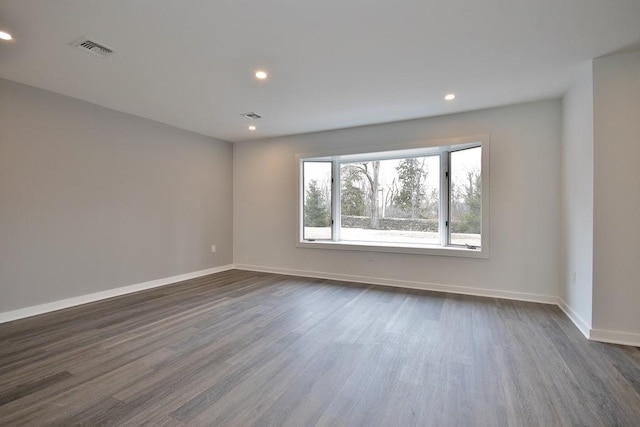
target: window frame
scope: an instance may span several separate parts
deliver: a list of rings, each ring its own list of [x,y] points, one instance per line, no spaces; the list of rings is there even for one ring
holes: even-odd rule
[[[306,179],[304,172],[304,162],[313,163],[330,163],[331,167],[331,175],[332,179],[331,188],[331,195],[330,206],[331,214],[329,219],[330,235],[329,239],[304,239],[304,210],[306,206],[306,197],[303,196],[300,200],[301,206],[301,211],[302,217],[298,219],[302,225],[300,239],[307,242],[314,241],[334,241],[336,234],[335,228],[333,227],[334,217],[334,212],[333,208],[335,204],[333,199],[337,198],[334,195],[333,178],[335,171],[335,162],[328,160],[315,160],[304,159],[300,161],[300,172],[301,174],[300,185],[304,193],[304,187]]]
[[[354,251],[446,256],[488,259],[490,241],[489,217],[490,175],[489,171],[490,145],[490,136],[486,134],[469,137],[438,139],[398,145],[347,150],[338,150],[310,153],[300,153],[295,156],[296,166],[296,194],[297,218],[296,247],[302,248],[347,250]],[[372,161],[434,155],[440,155],[440,214],[439,223],[440,245],[404,243],[343,241],[339,240],[341,211],[340,206],[341,197],[340,168],[341,163],[354,162],[362,160]],[[463,246],[449,244],[449,227],[444,225],[448,218],[448,211],[450,203],[450,181],[447,177],[449,170],[449,155],[441,154],[475,147],[482,146],[481,165],[481,176],[482,182],[481,205],[482,212],[481,223],[482,245],[477,249],[470,249]],[[328,161],[332,162],[331,240],[304,240],[304,219],[303,215],[304,191],[303,169],[304,161]]]

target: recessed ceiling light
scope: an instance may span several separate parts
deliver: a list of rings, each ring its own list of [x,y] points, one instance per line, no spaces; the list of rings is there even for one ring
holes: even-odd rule
[[[5,40],[12,40],[13,37],[9,33],[1,31],[0,32],[0,39]]]
[[[452,93],[448,94],[444,97],[444,99],[449,101],[455,99],[456,95]]]
[[[266,79],[267,77],[267,73],[264,71],[260,70],[255,72],[255,77],[259,79]]]
[[[249,129],[250,131],[254,131],[256,130],[256,126],[251,125],[250,127],[249,125]]]

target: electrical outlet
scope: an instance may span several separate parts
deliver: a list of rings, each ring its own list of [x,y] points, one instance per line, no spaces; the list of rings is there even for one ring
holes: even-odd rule
[[[216,252],[216,245],[211,245],[211,252],[214,253]]]

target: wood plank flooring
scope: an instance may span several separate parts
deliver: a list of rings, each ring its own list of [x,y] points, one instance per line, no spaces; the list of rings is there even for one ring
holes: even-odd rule
[[[640,349],[587,341],[556,306],[346,283],[342,282],[233,270],[126,296],[0,325],[0,426],[76,425],[153,426],[550,426],[640,426]]]

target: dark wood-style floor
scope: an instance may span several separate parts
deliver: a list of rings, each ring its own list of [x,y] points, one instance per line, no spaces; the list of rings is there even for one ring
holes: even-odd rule
[[[422,426],[469,426],[640,425],[640,349],[588,342],[555,306],[439,293],[396,289],[235,270],[188,281],[179,284],[0,325],[0,425],[52,425],[247,426],[251,425]]]

